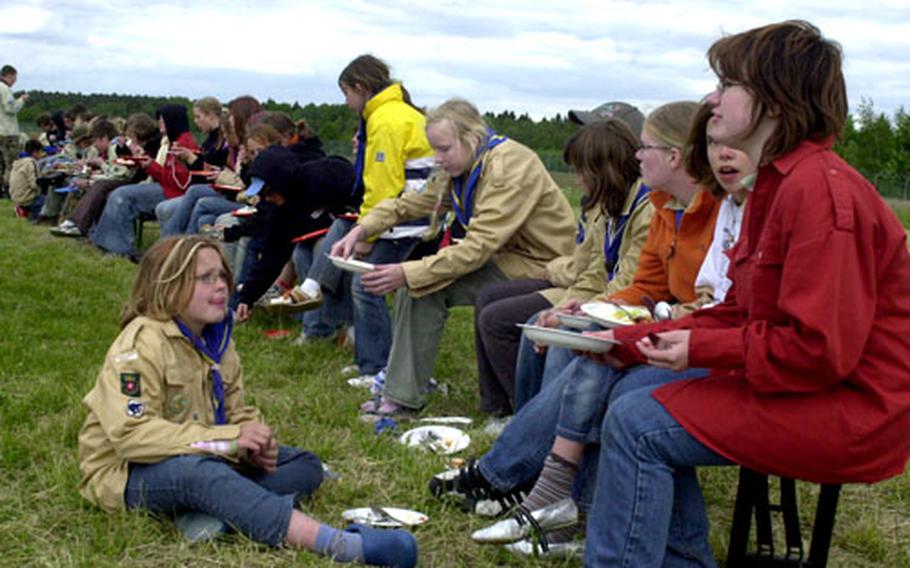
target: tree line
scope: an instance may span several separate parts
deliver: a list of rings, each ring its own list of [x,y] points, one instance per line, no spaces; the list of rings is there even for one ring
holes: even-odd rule
[[[910,117],[902,107],[891,117],[876,111],[872,101],[862,100],[856,115],[850,117],[841,140],[835,146],[835,150],[874,183],[885,197],[910,199]],[[156,108],[168,103],[185,105],[191,113],[192,101],[185,97],[159,97],[118,94],[92,94],[31,91],[29,102],[19,114],[20,122],[26,130],[34,130],[34,119],[40,113],[66,109],[80,102],[93,113],[124,117],[137,112],[153,114]],[[563,143],[579,128],[564,115],[534,120],[526,114],[504,111],[497,113],[486,113],[485,117],[496,131],[528,145],[539,154],[549,169],[560,171],[568,170],[561,160]],[[343,104],[284,103],[268,99],[262,104],[266,110],[285,112],[295,120],[305,119],[332,153],[349,154],[352,134],[357,124],[357,116]]]

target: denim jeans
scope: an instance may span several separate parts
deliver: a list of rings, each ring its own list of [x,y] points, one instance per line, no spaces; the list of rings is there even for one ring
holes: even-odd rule
[[[230,200],[222,196],[206,196],[200,198],[194,206],[187,225],[186,232],[189,234],[194,234],[199,232],[202,225],[209,224],[215,224],[218,217],[226,213],[229,213],[242,207],[242,204]]]
[[[158,205],[155,209],[156,216],[159,220],[161,237],[192,233],[189,229],[190,216],[198,200],[204,197],[218,196],[218,193],[207,184],[198,184],[190,186],[182,196],[169,200]]]
[[[547,352],[554,369],[561,367],[561,372],[548,374],[539,393],[520,409],[502,432],[490,451],[480,459],[480,468],[485,478],[500,490],[509,490],[535,477],[540,471],[557,435],[588,445],[599,443],[602,418],[611,400],[611,391],[625,384],[640,387],[660,383],[669,375],[675,380],[705,375],[704,369],[691,369],[678,373],[646,366],[639,366],[624,370],[617,370],[582,356],[577,356],[568,349],[552,348]],[[594,481],[597,475],[597,460],[583,459],[575,485],[575,496],[582,508],[587,509],[593,497]]]
[[[651,394],[657,386],[628,390],[611,403],[603,424],[599,471],[593,506],[588,518],[585,566],[716,566],[708,542],[708,526],[704,503],[695,469],[696,465],[731,465],[730,461],[709,449],[690,435]],[[671,371],[664,371],[665,383],[675,379]]]
[[[116,254],[125,255],[136,252],[134,246],[134,221],[141,213],[152,213],[155,209],[156,205],[165,199],[161,185],[157,183],[142,183],[119,187],[110,194],[100,218],[90,232],[89,237],[94,244],[108,251]]]
[[[523,334],[519,343],[518,353],[516,361],[515,386],[515,407],[516,411],[522,407],[530,400],[539,393],[544,383],[550,378],[558,376],[571,360],[576,357],[575,353],[568,349],[552,347],[548,348],[544,354],[538,354],[535,350],[533,341],[528,340]],[[527,324],[535,324],[539,313],[529,317]]]
[[[171,515],[184,511],[202,512],[221,519],[254,540],[276,546],[284,541],[291,514],[296,501],[313,493],[323,481],[322,462],[313,454],[290,447],[280,446],[277,471],[271,474],[246,466],[235,467],[223,460],[215,457],[192,455],[175,456],[153,464],[130,463],[128,479],[124,497],[127,509],[145,509],[153,513]]]
[[[323,304],[317,309],[304,312],[301,317],[303,333],[308,337],[329,337],[339,328],[349,325],[352,320],[350,294],[334,294],[327,290],[323,294]],[[318,253],[322,239],[314,243],[300,243],[295,246],[292,256],[292,260],[297,275],[306,275],[313,261],[314,255]]]

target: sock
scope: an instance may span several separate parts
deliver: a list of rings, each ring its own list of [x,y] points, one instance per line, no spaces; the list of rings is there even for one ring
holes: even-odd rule
[[[364,563],[363,544],[361,534],[342,531],[321,523],[317,536],[315,550],[318,554],[326,556],[336,562],[344,563],[351,562]]]
[[[542,471],[534,487],[522,503],[530,512],[554,503],[571,496],[573,482],[578,470],[578,465],[571,462],[560,456],[551,452],[545,460]]]
[[[316,281],[310,278],[306,278],[303,283],[299,286],[300,290],[309,297],[312,298],[316,297],[320,292],[320,284]]]

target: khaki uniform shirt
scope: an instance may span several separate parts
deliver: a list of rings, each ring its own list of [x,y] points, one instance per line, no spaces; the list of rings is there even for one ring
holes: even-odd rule
[[[31,205],[39,194],[40,188],[37,181],[38,175],[38,168],[37,161],[31,157],[18,158],[13,164],[9,181],[10,196],[15,203],[20,206],[24,206]]]
[[[418,297],[444,289],[453,281],[480,268],[490,260],[510,279],[541,278],[547,262],[556,257],[572,253],[575,235],[574,214],[568,201],[533,151],[512,140],[507,140],[485,153],[481,174],[474,192],[473,213],[464,240],[440,250],[436,254],[402,264],[411,296]],[[381,202],[360,221],[368,236],[376,235],[404,221],[418,219],[432,214],[432,219],[452,209],[451,180],[446,174],[430,182],[430,188],[422,194],[411,193]]]
[[[592,211],[585,228],[585,239],[576,248],[572,256],[555,259],[547,267],[550,282],[557,286],[540,292],[553,306],[559,306],[570,300],[587,300],[601,294],[610,294],[631,284],[636,270],[641,249],[646,240],[654,210],[650,199],[641,199],[633,212],[632,208],[641,184],[640,180],[631,187],[621,214],[629,217],[624,229],[618,255],[618,266],[613,279],[608,281],[604,253],[607,218],[602,211]]]
[[[245,404],[241,368],[233,343],[223,357],[220,368],[224,383],[227,425],[215,425],[210,365],[182,334],[173,320],[162,322],[139,316],[124,328],[109,350],[94,387],[83,400],[89,412],[79,435],[78,459],[81,475],[80,491],[86,499],[109,511],[123,510],[125,506],[123,497],[128,475],[128,463],[155,463],[176,455],[207,453],[191,446],[194,442],[238,439],[241,423],[261,420],[258,410]]]

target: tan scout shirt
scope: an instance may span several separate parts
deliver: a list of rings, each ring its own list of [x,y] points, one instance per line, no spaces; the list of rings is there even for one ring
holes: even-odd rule
[[[646,240],[654,210],[650,199],[641,199],[633,212],[632,208],[641,184],[640,180],[629,190],[621,215],[630,215],[623,231],[622,241],[618,252],[619,264],[613,279],[608,281],[604,255],[605,237],[608,219],[600,210],[592,212],[585,230],[585,240],[576,247],[569,263],[561,263],[558,259],[550,263],[547,268],[552,283],[558,286],[540,292],[553,306],[559,306],[570,300],[586,300],[600,294],[609,294],[629,286],[637,269],[640,251]]]
[[[480,179],[474,193],[473,213],[464,240],[444,248],[434,255],[402,263],[411,296],[419,297],[443,289],[459,277],[477,270],[491,259],[509,279],[542,278],[546,263],[556,257],[570,253],[574,245],[574,214],[568,201],[534,152],[513,140],[507,140],[485,153]],[[429,190],[421,194],[408,194],[381,202],[360,221],[368,236],[376,235],[401,222],[428,216],[438,206],[443,211],[452,209],[451,190],[452,180],[443,175]]]
[[[20,158],[13,162],[12,168],[9,181],[10,195],[12,200],[19,206],[27,206],[32,204],[40,192],[40,187],[38,184],[38,168],[37,161],[31,157]]]
[[[79,436],[78,457],[81,475],[80,491],[86,499],[109,511],[123,510],[125,506],[123,496],[127,480],[129,462],[154,463],[176,455],[206,453],[190,446],[195,441],[234,440],[239,437],[240,424],[261,419],[258,410],[244,404],[244,392],[239,359],[232,344],[224,355],[220,368],[224,382],[227,425],[215,425],[209,364],[181,333],[173,321],[160,322],[139,316],[124,328],[110,349],[93,388],[83,400],[89,412]]]

